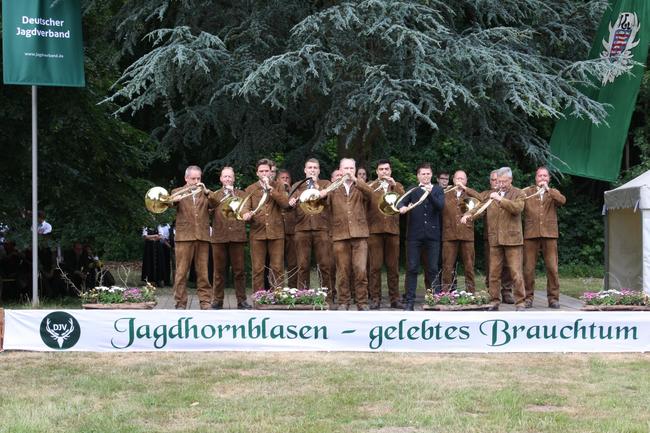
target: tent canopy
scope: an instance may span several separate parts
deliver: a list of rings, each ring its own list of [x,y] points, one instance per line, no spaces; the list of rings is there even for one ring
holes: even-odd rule
[[[605,254],[606,288],[625,288],[640,289],[650,294],[650,170],[617,188],[604,193],[606,217]]]
[[[626,208],[639,209],[650,209],[650,170],[621,186],[613,190],[604,192],[604,200],[606,209],[622,209]]]

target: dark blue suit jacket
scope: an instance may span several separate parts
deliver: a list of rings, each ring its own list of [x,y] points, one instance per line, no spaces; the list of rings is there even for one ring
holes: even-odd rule
[[[406,240],[441,240],[441,214],[445,202],[443,190],[436,184],[429,195],[423,203],[408,212],[407,234]],[[422,188],[418,188],[410,194],[404,200],[400,201],[399,206],[407,206],[408,204],[417,202],[425,192]]]

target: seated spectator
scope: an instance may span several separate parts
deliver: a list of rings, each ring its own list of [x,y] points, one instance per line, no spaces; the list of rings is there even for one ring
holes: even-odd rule
[[[88,288],[92,288],[99,285],[106,286],[110,286],[115,285],[115,280],[111,273],[106,269],[104,267],[102,262],[97,255],[94,254],[91,246],[87,244],[84,247],[84,254],[86,258],[86,273],[85,286]]]
[[[31,264],[25,259],[25,255],[18,250],[14,241],[5,241],[3,244],[3,253],[0,259],[0,278],[3,282],[2,293],[1,292],[2,299],[6,301],[11,300],[18,300],[28,292],[28,279],[31,283]]]
[[[63,257],[62,270],[64,271],[68,288],[68,293],[72,294],[85,291],[86,287],[86,281],[88,266],[89,265],[87,256],[84,253],[84,249],[81,242],[75,242],[71,250],[64,251]]]

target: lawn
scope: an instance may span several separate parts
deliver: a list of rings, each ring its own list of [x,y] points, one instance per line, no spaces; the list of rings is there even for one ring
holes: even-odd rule
[[[650,412],[646,411],[650,396],[650,357],[644,354],[434,354],[378,353],[123,353],[117,354],[0,352],[0,432],[280,432],[409,433],[432,432],[650,432]],[[591,278],[561,278],[562,293],[577,297],[583,292],[601,290],[602,280]],[[62,301],[65,308],[77,308],[77,300]],[[60,301],[45,301],[43,308],[61,306]],[[546,287],[543,275],[536,280],[539,289]],[[479,289],[484,287],[483,277],[476,278]],[[12,308],[29,306],[17,304]]]
[[[449,432],[649,432],[650,420],[647,404],[650,400],[650,357],[641,354],[607,355],[512,354],[488,355],[317,353],[172,353],[140,354],[30,353],[0,353],[2,387],[0,391],[0,432],[279,432],[363,432],[386,433]]]

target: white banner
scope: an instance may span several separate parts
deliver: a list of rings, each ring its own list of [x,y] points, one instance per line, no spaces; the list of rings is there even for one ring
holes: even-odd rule
[[[650,314],[642,312],[362,312],[246,311],[111,310],[97,311],[72,310],[5,310],[5,331],[4,350],[55,351],[59,350],[82,351],[402,351],[425,352],[644,352],[650,350]]]

